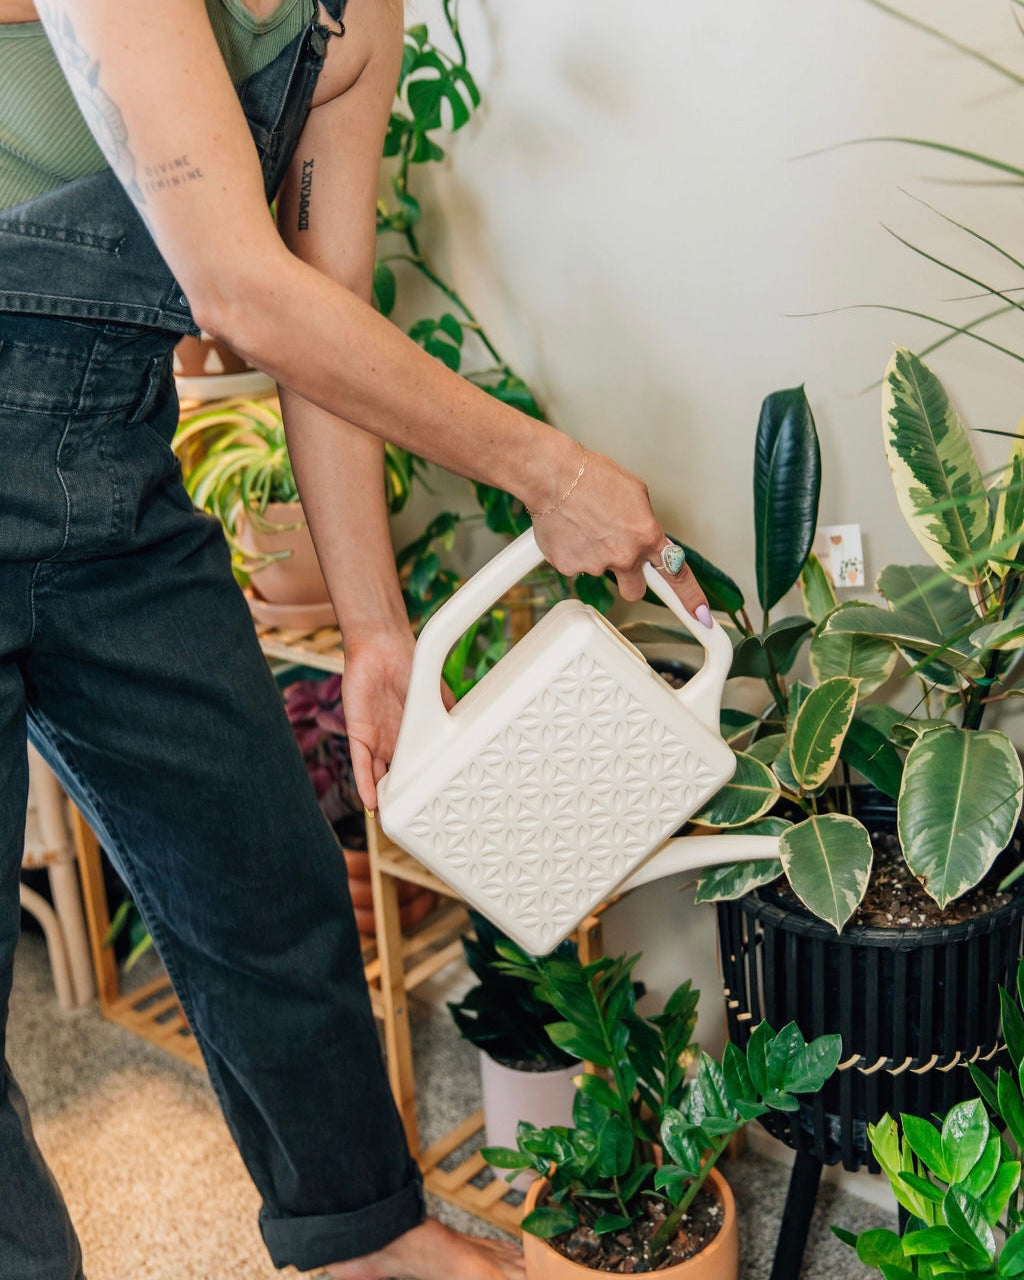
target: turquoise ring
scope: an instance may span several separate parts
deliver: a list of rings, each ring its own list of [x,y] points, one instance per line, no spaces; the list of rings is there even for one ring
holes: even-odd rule
[[[681,571],[686,561],[685,551],[682,547],[672,542],[668,542],[662,549],[660,556],[662,566],[667,574],[674,577]]]

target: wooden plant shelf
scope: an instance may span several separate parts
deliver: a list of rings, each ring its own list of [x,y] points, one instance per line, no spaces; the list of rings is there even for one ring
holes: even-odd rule
[[[494,1175],[477,1150],[453,1168],[444,1168],[444,1162],[484,1129],[484,1114],[481,1109],[466,1118],[462,1123],[420,1154],[419,1161],[427,1191],[514,1235],[521,1234],[520,1224],[522,1216],[521,1195],[517,1198],[503,1178]]]

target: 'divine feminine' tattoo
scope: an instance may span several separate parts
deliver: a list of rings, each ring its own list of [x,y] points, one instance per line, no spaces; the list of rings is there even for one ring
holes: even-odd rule
[[[314,160],[312,159],[303,160],[300,188],[297,230],[304,231],[309,230],[311,194]]]

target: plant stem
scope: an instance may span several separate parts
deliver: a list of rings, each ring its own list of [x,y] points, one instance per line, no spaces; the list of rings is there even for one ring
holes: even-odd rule
[[[724,1134],[714,1140],[699,1173],[688,1185],[680,1200],[653,1237],[650,1246],[651,1260],[656,1263],[677,1233],[681,1220],[731,1138],[733,1134]]]

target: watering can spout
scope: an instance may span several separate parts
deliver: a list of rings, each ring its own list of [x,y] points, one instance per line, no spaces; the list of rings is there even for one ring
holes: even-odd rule
[[[619,887],[619,892],[624,892],[675,874],[695,872],[712,866],[725,865],[736,862],[779,858],[779,837],[736,834],[674,837],[652,853]]]

